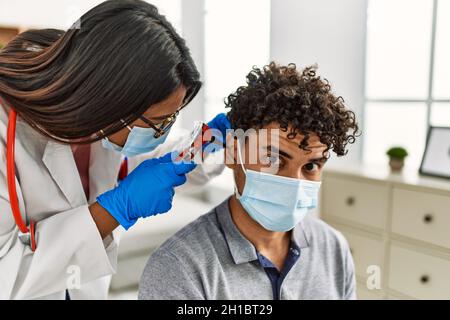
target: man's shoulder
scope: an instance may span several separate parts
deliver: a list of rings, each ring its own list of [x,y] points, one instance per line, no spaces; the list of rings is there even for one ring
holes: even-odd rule
[[[337,249],[346,250],[348,249],[348,245],[347,241],[340,231],[336,230],[336,229],[317,217],[309,216],[303,220],[301,224],[306,234],[307,240],[309,244],[314,243],[320,245],[325,245],[325,244],[329,247],[331,246]]]
[[[216,207],[198,218],[181,229],[163,243],[152,255],[165,255],[166,253],[170,253],[180,257],[185,256],[190,254],[197,255],[201,252],[204,252],[213,246],[214,240],[221,234],[216,215]]]
[[[187,225],[180,230],[167,240],[157,249],[150,256],[141,277],[139,288],[139,299],[198,299],[203,297],[201,286],[201,280],[198,275],[206,270],[205,266],[206,257],[213,256],[214,248],[219,232],[214,208]]]

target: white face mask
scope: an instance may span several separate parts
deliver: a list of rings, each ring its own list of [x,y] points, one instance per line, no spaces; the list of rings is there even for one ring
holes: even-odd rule
[[[284,177],[266,173],[245,169],[242,163],[242,155],[238,139],[238,150],[239,160],[246,177],[244,189],[241,196],[235,186],[236,197],[249,215],[267,230],[284,232],[293,229],[305,216],[308,210],[317,207],[318,193],[321,183],[313,181]]]
[[[136,127],[130,128],[128,125],[127,127],[130,132],[125,143],[123,147],[117,145],[109,141],[109,139],[105,137],[102,141],[102,144],[104,148],[118,152],[128,157],[134,156],[152,151],[166,140],[170,130],[164,133],[165,134],[158,138],[155,138],[154,136],[156,132],[154,128],[148,128]]]

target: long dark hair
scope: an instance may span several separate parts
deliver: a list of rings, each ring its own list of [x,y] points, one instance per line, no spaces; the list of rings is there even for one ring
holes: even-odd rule
[[[55,140],[62,142],[91,143],[120,130],[127,124],[133,122],[152,105],[165,99],[182,84],[188,89],[187,96],[193,97],[201,85],[199,74],[184,40],[177,33],[165,17],[160,14],[155,6],[139,0],[108,0],[85,13],[67,32],[54,29],[32,30],[21,33],[0,51],[0,94],[8,105],[14,109],[22,119],[39,132]]]

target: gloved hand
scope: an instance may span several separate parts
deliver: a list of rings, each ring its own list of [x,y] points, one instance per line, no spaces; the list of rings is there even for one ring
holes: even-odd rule
[[[172,162],[172,154],[169,153],[160,158],[145,160],[134,170],[115,188],[102,194],[97,198],[97,202],[106,210],[127,230],[141,217],[148,217],[169,211],[172,206],[172,199],[174,195],[174,188],[183,184],[186,182],[186,174],[191,171],[197,166],[193,163],[176,163]]]
[[[214,134],[215,139],[216,143],[215,146],[217,146],[217,142],[223,146],[226,140],[226,131],[227,129],[231,129],[231,124],[225,113],[220,113],[214,118],[209,122],[207,124],[211,129],[215,129],[221,132],[221,136],[218,136],[218,134]],[[209,152],[214,152],[220,149],[221,149],[221,147],[213,148],[209,147]]]
[[[211,128],[213,128],[221,131],[223,137],[227,136],[226,135],[226,131],[227,129],[231,129],[231,124],[225,113],[221,113],[219,114],[209,122],[206,124]]]

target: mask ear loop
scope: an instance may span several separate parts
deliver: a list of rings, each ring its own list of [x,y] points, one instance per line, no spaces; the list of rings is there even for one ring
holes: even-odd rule
[[[243,165],[243,159],[242,155],[240,142],[240,138],[238,136],[237,141],[238,160],[240,164],[245,175],[247,171]],[[239,200],[242,196],[239,192],[237,186],[236,181],[235,179],[234,188],[235,194],[237,199]]]

